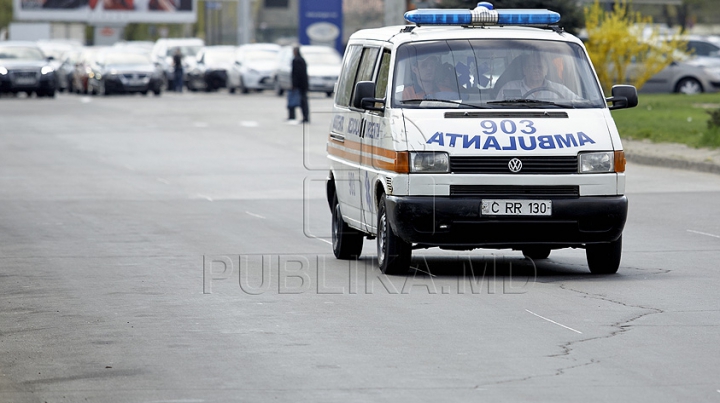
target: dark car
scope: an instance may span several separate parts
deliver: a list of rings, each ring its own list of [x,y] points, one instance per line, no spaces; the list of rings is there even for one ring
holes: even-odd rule
[[[117,50],[113,49],[99,53],[89,75],[88,86],[89,91],[94,95],[98,94],[107,95],[114,93],[140,93],[144,95],[151,91],[156,95],[160,96],[163,83],[162,70],[153,63],[149,54],[130,50]]]
[[[228,72],[236,60],[237,47],[233,46],[209,46],[202,49],[198,54],[196,64],[188,73],[188,81],[187,85],[189,89],[194,91],[201,90],[212,91],[227,87]]]
[[[54,98],[56,89],[56,80],[54,71],[45,55],[38,46],[30,42],[0,42],[0,92],[11,93],[25,92],[29,95],[35,93],[40,97],[46,96]]]

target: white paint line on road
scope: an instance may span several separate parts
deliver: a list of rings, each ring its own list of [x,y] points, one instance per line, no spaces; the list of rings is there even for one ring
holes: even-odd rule
[[[546,318],[531,311],[526,309],[526,313],[527,312],[542,319],[562,327],[577,333],[581,334],[583,333],[579,331],[559,323],[547,318]]]
[[[265,219],[266,217],[246,211],[246,215],[247,214],[254,217],[262,219]]]
[[[245,127],[258,127],[259,125],[260,124],[256,121],[243,121],[239,122],[239,125]]]
[[[92,101],[93,100],[89,97],[81,97],[80,100],[81,103],[91,103]]]
[[[703,232],[691,230],[688,229],[687,232],[693,233],[697,234],[711,237],[718,238],[720,239],[720,235],[717,235]]]
[[[169,185],[170,183],[170,182],[162,178],[156,178],[157,180],[158,181],[164,184],[165,184]]]
[[[206,122],[195,122],[192,124],[196,127],[200,128],[204,128],[209,127],[209,124]]]

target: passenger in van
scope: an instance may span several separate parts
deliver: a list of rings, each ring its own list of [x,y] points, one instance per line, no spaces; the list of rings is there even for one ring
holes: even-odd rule
[[[457,89],[451,88],[449,82],[451,78],[447,77],[443,68],[437,55],[429,54],[431,55],[418,56],[418,61],[410,66],[414,76],[413,84],[405,87],[403,90],[402,100],[425,99],[458,99],[458,94]],[[449,65],[451,72],[454,76],[454,69]]]
[[[564,99],[569,100],[580,99],[577,95],[564,85],[548,80],[546,77],[548,73],[548,65],[546,60],[538,53],[532,53],[519,56],[522,66],[523,79],[508,82],[499,91],[497,97],[498,100],[523,98],[528,99]]]

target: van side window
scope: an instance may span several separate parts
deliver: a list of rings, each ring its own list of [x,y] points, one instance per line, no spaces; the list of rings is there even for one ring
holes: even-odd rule
[[[343,73],[338,83],[336,99],[336,104],[340,106],[349,106],[350,101],[355,79],[359,64],[362,47],[358,45],[348,46],[342,69]]]
[[[383,50],[379,69],[376,81],[376,85],[375,98],[385,98],[388,81],[391,54],[389,50]]]

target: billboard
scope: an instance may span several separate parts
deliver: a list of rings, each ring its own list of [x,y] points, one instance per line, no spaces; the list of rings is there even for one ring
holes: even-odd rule
[[[82,22],[93,24],[100,23],[104,24],[111,23],[121,24],[128,23],[196,23],[197,0],[13,0],[14,10],[14,19],[19,20]]]
[[[342,55],[344,50],[342,38],[343,17],[342,4],[342,0],[300,0],[299,15],[299,30],[298,34],[300,44],[307,45],[324,45],[336,48]]]

